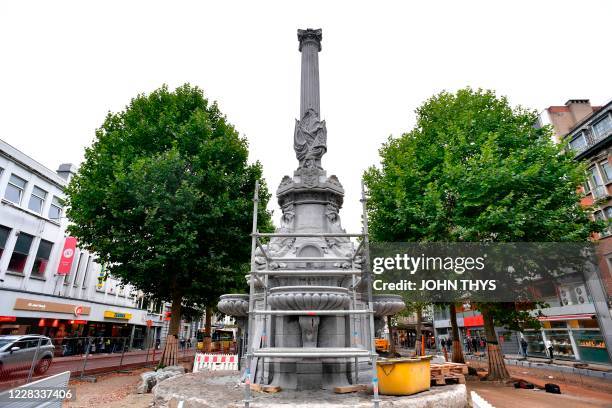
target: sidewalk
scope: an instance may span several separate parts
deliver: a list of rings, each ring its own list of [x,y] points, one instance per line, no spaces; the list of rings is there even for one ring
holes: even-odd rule
[[[537,368],[544,369],[571,374],[574,374],[605,379],[612,380],[612,365],[584,363],[573,361],[555,359],[551,361],[550,359],[529,357],[525,359],[524,357],[515,355],[505,355],[504,360],[508,366],[516,366],[530,368]],[[465,357],[466,361],[487,361],[487,355],[477,356],[467,354]],[[574,367],[577,363],[581,367]],[[587,367],[582,367],[583,364]]]

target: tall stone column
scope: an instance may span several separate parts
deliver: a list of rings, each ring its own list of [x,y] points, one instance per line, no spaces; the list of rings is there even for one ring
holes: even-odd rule
[[[298,30],[299,49],[302,55],[301,62],[301,90],[300,117],[301,119],[309,109],[313,109],[318,115],[320,112],[320,96],[318,54],[321,50],[322,29],[310,29],[302,30]]]
[[[322,170],[321,163],[321,158],[326,152],[326,128],[325,121],[320,121],[320,98],[318,54],[321,50],[322,30],[318,29],[298,30],[299,49],[301,53],[301,80],[300,103],[300,116],[296,123],[294,138],[294,147],[299,164],[299,169],[311,169],[306,178],[314,179],[320,174],[316,169]]]

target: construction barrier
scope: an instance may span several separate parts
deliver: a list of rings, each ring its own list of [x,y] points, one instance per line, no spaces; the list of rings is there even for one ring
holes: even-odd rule
[[[238,370],[238,356],[235,354],[219,354],[197,353],[196,354],[194,359],[193,372],[208,370],[208,371],[225,370]]]

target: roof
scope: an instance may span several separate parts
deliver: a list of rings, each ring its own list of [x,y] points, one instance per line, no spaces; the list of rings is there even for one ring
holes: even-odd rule
[[[63,189],[66,185],[67,181],[61,177],[54,171],[43,165],[32,158],[6,142],[0,139],[0,154],[19,164],[21,166],[30,171],[39,175],[43,178]]]

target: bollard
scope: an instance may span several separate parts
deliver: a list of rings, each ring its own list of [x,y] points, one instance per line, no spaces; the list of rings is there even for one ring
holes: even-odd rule
[[[31,383],[30,382],[32,378],[35,366],[36,366],[37,358],[39,351],[42,339],[42,337],[39,337],[35,353],[34,354],[30,369],[28,374],[27,383]]]
[[[82,368],[80,375],[81,380],[84,376],[84,374],[88,358],[90,350],[91,342],[91,337],[89,337],[87,342],[86,351]]]
[[[124,336],[122,344],[122,351],[120,361],[119,370],[121,370],[123,362],[125,351],[126,342],[126,338]]]
[[[144,346],[145,344],[146,349],[145,366],[147,365],[148,361],[149,350],[150,348],[148,344],[146,344],[146,341],[143,341]]]

